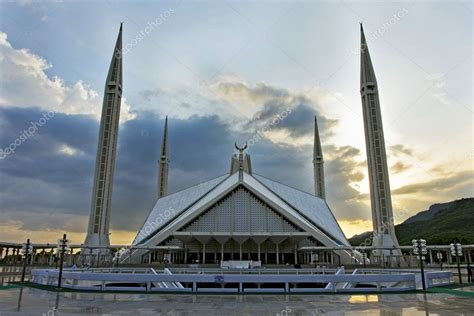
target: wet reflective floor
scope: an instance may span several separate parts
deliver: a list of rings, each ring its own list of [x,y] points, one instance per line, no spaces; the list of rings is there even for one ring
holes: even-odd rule
[[[164,294],[119,294],[55,292],[32,288],[4,288],[0,290],[0,315],[115,315],[119,314],[152,315],[275,315],[283,316],[304,315],[357,315],[361,314],[368,315],[474,315],[474,298],[441,293],[419,294],[413,293],[399,294],[353,295],[188,295]],[[463,290],[469,291],[467,287]]]

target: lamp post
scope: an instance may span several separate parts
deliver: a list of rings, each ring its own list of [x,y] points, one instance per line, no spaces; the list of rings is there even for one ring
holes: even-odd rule
[[[58,239],[58,247],[57,247],[60,257],[59,270],[58,283],[57,287],[60,288],[61,288],[62,276],[63,269],[64,253],[69,250],[68,243],[69,245],[70,240],[66,239],[66,234],[64,234],[62,239]]]
[[[462,246],[461,244],[456,242],[457,243],[452,243],[450,244],[451,254],[452,256],[456,256],[457,267],[458,271],[459,280],[459,284],[462,284],[462,279],[460,265],[460,261],[459,259],[462,255]]]
[[[30,244],[30,239],[27,239],[27,242],[23,244],[21,251],[23,256],[23,264],[21,280],[22,284],[24,282],[26,270],[26,267],[28,263],[29,256],[32,252],[33,251],[33,247],[31,243]]]
[[[421,273],[422,281],[422,288],[424,292],[426,289],[425,281],[424,268],[423,263],[424,255],[427,254],[426,244],[426,240],[422,239],[415,240],[415,238],[412,242],[413,250],[413,254],[417,255],[419,256]]]

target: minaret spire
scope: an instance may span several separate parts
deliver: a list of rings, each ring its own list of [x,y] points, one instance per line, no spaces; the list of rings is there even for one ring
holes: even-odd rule
[[[167,195],[168,179],[168,167],[169,163],[168,150],[168,119],[166,115],[165,122],[163,136],[161,147],[159,165],[158,188],[158,199]]]
[[[374,70],[370,56],[362,24],[361,25],[361,50],[360,89],[364,121],[370,191],[373,226],[374,231],[373,246],[378,247],[398,247],[398,242],[395,233],[393,222],[393,213],[386,153],[379,97],[378,88]],[[388,254],[389,250],[379,250],[375,252],[380,255],[383,253]],[[396,255],[401,254],[400,250],[390,252]]]
[[[313,157],[314,179],[315,192],[315,196],[325,199],[325,191],[324,170],[324,165],[322,149],[321,145],[319,132],[318,129],[317,118],[315,115],[314,122],[314,138]]]
[[[109,235],[109,230],[112,195],[112,191],[117,143],[122,91],[122,25],[121,23],[115,46],[106,80],[101,117],[94,178],[91,207],[88,230],[84,246],[94,247],[101,246],[110,246]],[[91,252],[95,254],[105,251],[98,248]],[[85,254],[90,253],[86,250]]]

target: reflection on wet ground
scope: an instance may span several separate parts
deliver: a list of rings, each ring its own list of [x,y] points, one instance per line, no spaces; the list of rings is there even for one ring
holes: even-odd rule
[[[14,271],[0,271],[0,290],[0,315],[83,315],[123,314],[178,315],[279,315],[283,316],[304,315],[317,315],[325,313],[332,315],[443,315],[451,314],[458,315],[474,315],[474,298],[444,293],[435,293],[423,294],[413,293],[391,294],[349,295],[212,295],[140,294],[57,292],[31,288],[24,288],[7,286],[9,282],[19,281],[20,268],[16,266]],[[468,286],[455,290],[458,291],[474,293],[474,286]],[[4,272],[13,272],[14,276]]]
[[[358,314],[373,315],[444,315],[448,314],[465,315],[473,314],[474,308],[474,299],[446,294],[419,294],[415,293],[397,294],[345,295],[186,295],[164,294],[130,294],[59,292],[55,292],[25,287],[4,289],[0,290],[0,315],[14,314],[35,315],[55,315],[74,314],[79,315],[120,314],[197,315],[315,315],[326,313],[333,315],[354,315]]]

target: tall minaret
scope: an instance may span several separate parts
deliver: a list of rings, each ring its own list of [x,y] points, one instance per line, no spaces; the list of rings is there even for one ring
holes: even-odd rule
[[[323,155],[321,145],[316,116],[315,115],[314,136],[313,158],[314,178],[314,182],[315,196],[325,199],[325,193],[324,170],[324,166]]]
[[[122,25],[121,23],[114,51],[110,65],[106,81],[103,102],[97,151],[90,217],[89,220],[88,232],[83,246],[110,246],[109,229],[113,182],[116,152],[120,112],[122,92]],[[97,249],[92,252],[96,253],[100,251]]]
[[[361,23],[361,52],[360,89],[362,104],[365,133],[368,168],[374,237],[373,242],[373,246],[380,247],[398,247],[398,242],[395,233],[393,222],[393,216],[389,176],[383,130],[377,83],[367,44],[362,25]],[[396,254],[402,254],[398,251],[391,253]],[[383,250],[384,254],[390,252]],[[375,252],[381,254],[380,250]]]
[[[159,165],[158,180],[158,199],[167,195],[168,179],[168,167],[169,163],[168,152],[168,120],[166,115],[164,129],[163,138],[161,146]]]

